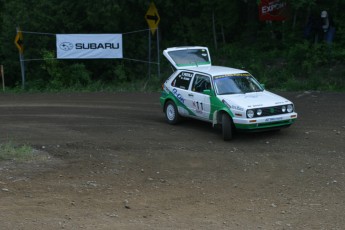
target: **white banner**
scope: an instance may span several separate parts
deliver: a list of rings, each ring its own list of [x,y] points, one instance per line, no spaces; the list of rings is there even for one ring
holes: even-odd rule
[[[56,34],[57,59],[104,59],[121,58],[123,57],[122,40],[122,34]]]

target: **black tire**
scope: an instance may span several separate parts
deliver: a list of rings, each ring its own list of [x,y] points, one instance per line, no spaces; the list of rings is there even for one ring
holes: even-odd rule
[[[228,114],[224,113],[223,115],[222,113],[222,132],[224,141],[227,141],[232,139],[233,137],[233,125],[232,120]]]
[[[164,109],[166,119],[168,123],[173,125],[178,123],[179,122],[181,118],[179,114],[176,106],[174,102],[172,101],[168,101],[165,106],[165,111]]]

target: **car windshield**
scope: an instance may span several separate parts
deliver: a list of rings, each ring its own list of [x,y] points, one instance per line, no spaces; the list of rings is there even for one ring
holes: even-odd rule
[[[255,92],[259,92],[263,91],[263,89],[260,85],[255,79],[255,78],[250,75],[251,74],[235,74],[229,75],[215,76],[214,78],[214,82],[216,90],[218,95],[233,94],[239,94]]]

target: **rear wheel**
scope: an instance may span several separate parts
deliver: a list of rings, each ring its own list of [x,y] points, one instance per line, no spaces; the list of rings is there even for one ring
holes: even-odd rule
[[[180,116],[178,112],[177,108],[174,102],[170,101],[168,101],[165,106],[165,115],[166,119],[169,124],[177,124],[180,120]]]
[[[228,114],[224,113],[223,115],[222,113],[222,130],[223,138],[225,141],[230,140],[233,138],[233,125],[232,120]]]

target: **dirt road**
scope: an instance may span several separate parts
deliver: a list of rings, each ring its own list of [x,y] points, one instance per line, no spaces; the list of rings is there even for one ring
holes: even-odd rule
[[[296,93],[279,93],[295,103],[299,117],[297,122],[289,128],[276,132],[248,134],[239,134],[230,142],[223,142],[220,131],[213,129],[210,124],[197,121],[187,121],[173,127],[166,123],[158,101],[159,93],[113,93],[33,94],[0,94],[0,143],[28,144],[37,150],[37,158],[31,162],[0,161],[0,229],[134,229],[345,229],[345,93],[300,92]]]

